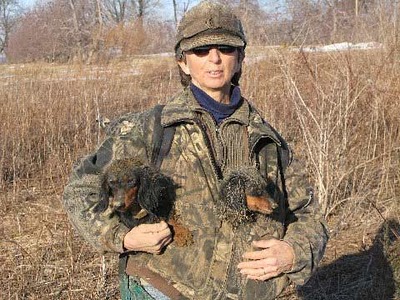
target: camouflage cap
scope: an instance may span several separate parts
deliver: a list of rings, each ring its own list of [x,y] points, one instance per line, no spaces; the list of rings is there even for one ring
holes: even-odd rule
[[[240,19],[233,13],[231,9],[226,6],[210,1],[202,1],[202,2],[187,12],[182,19],[178,27],[176,39],[175,51],[177,52],[186,51],[202,45],[221,44],[239,47],[246,47],[246,39]]]

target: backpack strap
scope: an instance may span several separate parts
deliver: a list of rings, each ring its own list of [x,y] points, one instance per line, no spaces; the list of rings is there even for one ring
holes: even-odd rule
[[[155,115],[153,132],[152,137],[152,145],[151,162],[158,170],[161,167],[164,157],[169,153],[172,143],[175,132],[175,126],[171,126],[164,128],[161,123],[161,119],[162,111],[165,105],[156,105],[153,110]]]

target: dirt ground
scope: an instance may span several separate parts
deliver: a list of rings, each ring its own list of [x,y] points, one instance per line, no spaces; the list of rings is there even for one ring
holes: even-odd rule
[[[400,247],[400,242],[395,235],[400,231],[399,223],[393,220],[384,222],[377,218],[366,221],[352,222],[341,226],[336,217],[329,221],[331,228],[331,238],[327,247],[325,255],[320,267],[307,284],[299,289],[299,296],[304,299],[400,299],[400,267],[399,263]]]

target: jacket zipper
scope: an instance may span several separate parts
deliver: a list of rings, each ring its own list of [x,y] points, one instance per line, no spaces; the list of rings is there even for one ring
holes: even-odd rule
[[[207,149],[209,153],[212,167],[215,173],[215,174],[219,180],[222,180],[223,176],[222,177],[222,172],[216,161],[216,160],[210,139],[205,128],[205,125],[200,120],[196,118],[195,121],[195,122],[199,127],[202,132],[206,145]]]

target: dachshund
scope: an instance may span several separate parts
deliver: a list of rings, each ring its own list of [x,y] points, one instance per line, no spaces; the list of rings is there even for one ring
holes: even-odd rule
[[[170,177],[164,175],[155,168],[150,166],[145,166],[140,160],[133,158],[116,159],[107,167],[103,175],[102,181],[103,189],[98,206],[98,211],[104,210],[110,208],[120,219],[123,224],[129,228],[132,228],[141,224],[148,224],[165,221],[170,225],[177,246],[181,247],[189,245],[194,241],[191,232],[179,222],[178,217],[174,209],[177,186]]]
[[[268,191],[269,184],[267,179],[263,178],[257,169],[252,167],[245,167],[239,170],[230,170],[221,182],[220,187],[220,196],[217,205],[217,213],[220,218],[232,224],[233,227],[237,227],[241,224],[254,221],[257,214],[269,215],[273,213],[273,211],[277,206],[277,204],[271,200]]]

